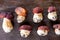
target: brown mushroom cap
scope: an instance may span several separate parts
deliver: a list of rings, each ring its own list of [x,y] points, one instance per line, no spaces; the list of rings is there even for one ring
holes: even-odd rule
[[[36,7],[33,9],[33,13],[42,13],[43,11],[44,10],[40,7]]]
[[[5,18],[12,19],[13,19],[13,16],[11,12],[6,12],[6,14]]]
[[[54,27],[56,30],[56,28],[60,29],[60,24],[57,24],[53,25],[53,29]]]
[[[21,7],[17,7],[15,10],[15,11],[17,15],[26,16],[26,9]]]
[[[12,13],[10,12],[1,12],[0,14],[0,18],[5,18],[12,19],[13,17]]]
[[[32,29],[33,28],[29,25],[24,25],[20,26],[19,30],[27,30],[31,31]]]
[[[56,11],[56,7],[52,6],[51,5],[48,9],[48,12],[52,12]]]
[[[39,25],[38,30],[49,30],[48,26],[40,26]]]

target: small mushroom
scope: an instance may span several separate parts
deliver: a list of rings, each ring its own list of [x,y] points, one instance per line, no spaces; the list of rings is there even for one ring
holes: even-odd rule
[[[56,21],[57,20],[57,16],[56,7],[52,6],[51,5],[48,9],[48,17],[47,15],[48,19],[49,19],[53,21]]]
[[[41,36],[46,36],[48,34],[49,30],[50,29],[46,26],[39,26],[37,32],[38,35]]]
[[[20,23],[24,21],[25,19],[26,13],[26,9],[25,9],[21,7],[17,7],[15,10],[15,11],[17,15],[17,22]]]
[[[38,23],[42,21],[43,19],[43,14],[42,16],[43,10],[41,7],[35,7],[33,10],[34,15],[33,16],[33,21],[34,23]]]
[[[25,37],[24,38],[28,37],[32,29],[33,28],[29,25],[22,25],[22,27],[21,25],[19,29],[21,37]]]
[[[55,28],[55,33],[56,35],[60,35],[60,24],[57,24],[53,25],[54,30]]]
[[[11,20],[13,17],[13,15],[9,12],[7,12],[3,19],[3,22],[2,27],[4,31],[4,32],[8,33],[12,31],[11,30],[13,29],[13,26]],[[3,13],[3,15],[4,15],[4,14]]]

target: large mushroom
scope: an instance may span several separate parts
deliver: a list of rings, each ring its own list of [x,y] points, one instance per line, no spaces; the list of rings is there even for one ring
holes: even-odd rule
[[[20,23],[24,21],[26,16],[26,9],[25,9],[21,7],[17,7],[15,10],[15,11],[17,15],[17,22]]]
[[[24,38],[28,37],[32,29],[33,28],[29,25],[22,25],[22,27],[21,25],[19,29],[21,37],[25,37]]]
[[[53,25],[54,30],[56,35],[60,35],[60,24],[57,24]]]
[[[46,36],[48,34],[49,30],[50,29],[46,26],[39,26],[37,32],[38,35],[41,36]]]
[[[43,19],[43,14],[42,16],[43,10],[41,7],[35,7],[33,10],[34,15],[33,16],[33,21],[34,23],[38,23],[42,21]]]
[[[9,12],[8,12],[4,14],[7,14],[5,15],[3,14],[2,16],[4,16],[3,19],[2,27],[4,31],[5,32],[7,33],[11,32],[12,28],[13,30],[13,26],[11,20],[13,17],[13,15]]]
[[[48,17],[47,15],[48,19],[49,19],[53,21],[56,21],[57,19],[57,14],[56,7],[52,6],[51,5],[48,9]]]

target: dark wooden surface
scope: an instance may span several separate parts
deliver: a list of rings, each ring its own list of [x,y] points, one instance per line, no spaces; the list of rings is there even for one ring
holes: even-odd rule
[[[60,36],[58,36],[55,34],[53,29],[52,26],[54,24],[60,23],[60,7],[59,9],[60,5],[60,1],[58,0],[59,1],[55,0],[0,0],[0,11],[9,11],[13,12],[14,16],[14,28],[11,33],[6,34],[3,30],[2,27],[2,20],[4,19],[0,19],[0,40],[60,40]],[[27,38],[22,38],[19,34],[19,30],[18,29],[21,24],[18,24],[16,21],[16,14],[14,13],[14,9],[19,6],[23,7],[27,9],[27,14],[28,12],[27,16],[28,16],[26,20],[28,22],[32,25],[33,29],[29,37]],[[37,24],[34,24],[32,20],[33,15],[32,10],[35,6],[36,7],[37,6],[39,6],[44,8],[44,12],[43,13],[44,19],[41,23]],[[54,22],[51,22],[51,21],[47,19],[47,13],[48,15],[47,10],[47,8],[51,5],[52,5],[56,6],[57,10],[58,18],[58,20]],[[38,36],[36,32],[39,25],[45,25],[49,26],[50,30],[48,35],[44,37]],[[22,24],[23,24],[23,23],[22,22]]]

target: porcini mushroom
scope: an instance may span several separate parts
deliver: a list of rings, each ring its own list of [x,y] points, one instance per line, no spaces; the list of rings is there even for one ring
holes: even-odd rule
[[[48,19],[49,19],[53,21],[56,21],[57,19],[57,14],[56,7],[54,6],[50,6],[48,9],[48,17],[47,15]]]
[[[53,25],[54,30],[56,35],[60,35],[60,24],[57,24]]]
[[[48,34],[49,30],[50,29],[46,26],[39,26],[37,32],[38,35],[41,36],[46,36]]]
[[[9,12],[7,12],[3,19],[3,22],[2,27],[4,31],[4,32],[8,33],[12,31],[13,27],[11,20],[13,17],[13,15]]]
[[[42,21],[43,19],[43,14],[42,16],[43,10],[41,7],[35,7],[33,10],[34,15],[33,16],[33,21],[34,23],[38,23]]]
[[[15,11],[17,15],[17,22],[20,23],[24,21],[26,16],[26,9],[25,9],[21,7],[17,7],[15,10]]]
[[[22,27],[21,25],[19,29],[21,37],[25,37],[24,38],[28,37],[32,29],[33,28],[29,25],[22,25]]]

